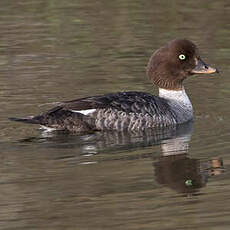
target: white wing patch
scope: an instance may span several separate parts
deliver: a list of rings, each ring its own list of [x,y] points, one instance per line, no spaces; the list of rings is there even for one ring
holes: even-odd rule
[[[74,110],[69,110],[72,112],[76,113],[80,113],[84,115],[87,115],[94,112],[95,111],[97,110],[95,109],[89,109],[85,110],[78,110],[80,111]]]

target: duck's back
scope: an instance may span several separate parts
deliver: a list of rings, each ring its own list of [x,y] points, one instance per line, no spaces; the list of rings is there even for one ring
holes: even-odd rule
[[[23,119],[26,122],[39,124],[51,128],[75,131],[106,130],[143,130],[149,128],[166,126],[176,124],[176,117],[172,110],[171,110],[167,100],[147,93],[139,92],[121,92],[99,96],[93,96],[65,102],[43,114],[37,116]]]

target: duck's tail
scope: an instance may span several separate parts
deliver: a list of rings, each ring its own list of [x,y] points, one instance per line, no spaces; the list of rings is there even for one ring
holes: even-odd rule
[[[40,124],[40,121],[37,116],[31,116],[27,117],[21,118],[12,117],[8,118],[9,120],[19,122],[34,124]]]
[[[44,126],[57,129],[58,130],[67,130],[75,132],[86,132],[94,130],[97,130],[95,123],[95,118],[76,112],[74,112],[60,108],[54,108],[46,113],[34,116],[30,116],[22,118],[17,118],[13,117],[9,118],[9,120],[18,122],[22,122],[31,124],[35,124]]]

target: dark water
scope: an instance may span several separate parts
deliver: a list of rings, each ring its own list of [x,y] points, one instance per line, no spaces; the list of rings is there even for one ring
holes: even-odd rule
[[[230,128],[230,111],[229,107],[230,91],[229,64],[230,54],[230,5],[227,0],[213,1],[149,1],[122,0],[112,1],[72,0],[60,1],[54,0],[4,1],[0,2],[0,117],[0,229],[144,229],[170,230],[179,229],[226,230],[230,228]],[[222,70],[220,75],[202,76],[195,76],[186,81],[185,86],[195,108],[195,122],[172,129],[143,134],[113,133],[100,133],[79,136],[73,135],[42,133],[37,127],[7,121],[8,116],[21,116],[35,114],[50,108],[50,103],[86,96],[126,90],[136,90],[157,93],[145,77],[145,67],[151,52],[169,40],[182,37],[189,38],[199,46],[203,59]]]

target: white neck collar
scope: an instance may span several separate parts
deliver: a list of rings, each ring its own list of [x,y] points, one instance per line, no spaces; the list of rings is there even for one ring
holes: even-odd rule
[[[159,96],[166,99],[171,100],[172,100],[185,103],[186,104],[191,104],[191,103],[185,91],[184,87],[180,90],[171,90],[160,88],[159,89]]]
[[[183,88],[180,90],[170,90],[159,88],[159,97],[166,99],[171,108],[177,115],[178,119],[179,119],[179,123],[183,123],[184,122],[192,119],[193,115],[193,108],[188,96],[187,95],[184,88]]]

